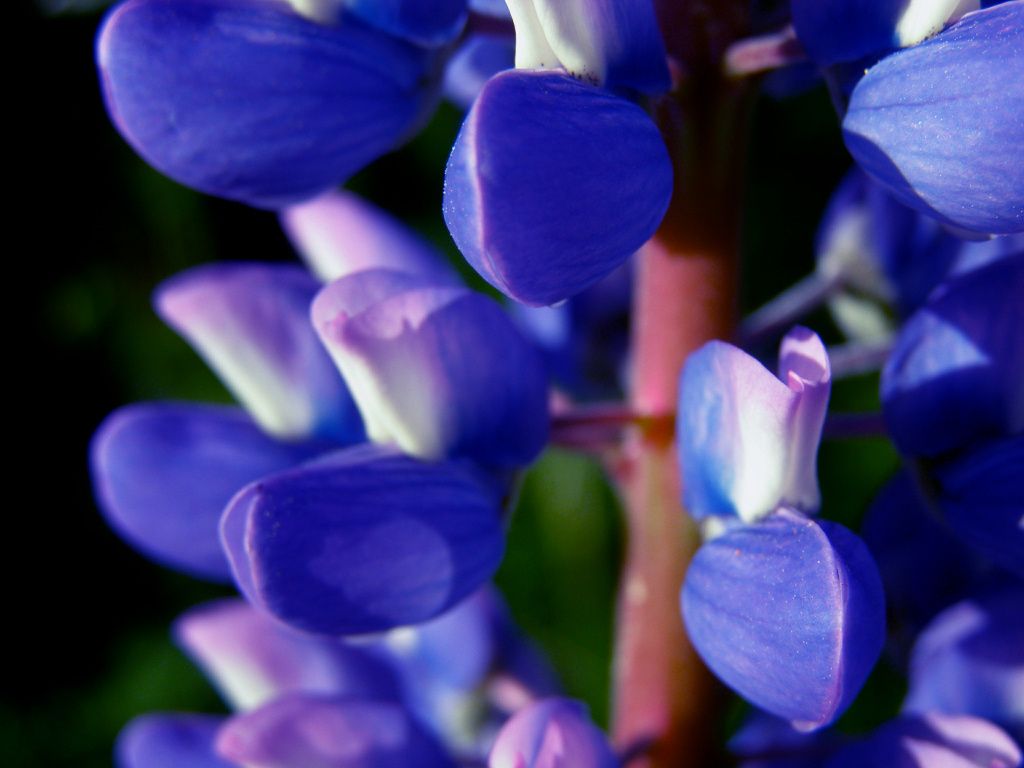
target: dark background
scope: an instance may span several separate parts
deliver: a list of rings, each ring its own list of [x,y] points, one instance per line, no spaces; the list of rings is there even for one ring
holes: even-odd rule
[[[120,405],[145,398],[227,400],[226,393],[190,350],[155,318],[148,297],[158,281],[191,265],[217,259],[277,260],[294,258],[272,215],[194,194],[150,170],[118,137],[103,112],[92,56],[98,14],[47,16],[28,4],[12,9],[15,67],[9,68],[8,143],[7,266],[8,321],[7,402],[15,424],[7,482],[3,585],[8,603],[3,632],[6,664],[0,703],[0,763],[16,766],[107,766],[116,731],[132,716],[150,710],[223,710],[211,688],[169,641],[168,624],[184,608],[222,592],[151,564],[130,550],[106,528],[92,501],[87,464],[88,440],[103,416]],[[522,626],[548,650],[570,693],[587,701],[599,722],[606,719],[613,594],[621,541],[616,502],[596,465],[577,457],[552,453],[529,476],[510,534],[509,551],[498,580]],[[744,306],[753,308],[811,269],[816,221],[848,162],[826,94],[820,89],[781,101],[763,98],[757,104],[750,154],[748,203],[744,235]],[[349,184],[427,235],[457,259],[440,217],[441,181],[446,155],[462,118],[445,106],[426,132],[403,150],[380,161]],[[884,441],[827,443],[820,457],[826,516],[854,523],[896,459]],[[853,727],[882,718],[896,700],[889,673],[883,668],[847,721]],[[877,409],[877,380],[866,377],[838,385],[833,401],[839,410]],[[832,333],[823,312],[810,319],[813,328]]]

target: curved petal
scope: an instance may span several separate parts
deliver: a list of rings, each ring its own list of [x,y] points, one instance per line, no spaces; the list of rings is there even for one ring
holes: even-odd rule
[[[830,367],[821,339],[806,329],[796,328],[787,335],[781,346],[780,371],[785,383],[776,378],[754,358],[728,343],[711,341],[688,358],[680,382],[679,417],[679,450],[686,508],[697,518],[732,514],[748,521],[759,519],[784,504],[814,513],[821,502],[816,477],[816,456],[830,391]]]
[[[864,544],[844,527],[825,521],[817,522],[783,509],[757,524],[737,527],[702,546],[691,563],[682,592],[683,617],[695,647],[717,677],[757,706],[790,721],[802,731],[827,725],[840,715],[856,696],[881,652],[885,631],[884,598],[878,572]]]
[[[320,696],[292,694],[277,699],[258,710],[231,718],[222,729],[217,741],[217,752],[238,764],[251,768],[406,768],[454,768],[454,763],[444,752],[441,746],[398,704],[363,700],[350,700]]]
[[[192,345],[266,431],[280,438],[293,439],[315,435],[346,444],[362,440],[363,427],[351,396],[309,322],[309,309],[319,286],[305,270],[291,265],[224,263],[195,267],[162,283],[153,300],[159,316]]]
[[[224,508],[239,489],[263,476],[291,467],[318,454],[326,447],[320,443],[285,444],[266,437],[240,409],[207,405],[157,403],[128,406],[109,415],[95,434],[91,446],[91,471],[98,505],[113,528],[133,546],[158,561],[203,578],[230,580],[230,571],[218,538],[218,524]]]
[[[508,7],[516,29],[516,67],[522,69],[563,68],[579,79],[612,89],[625,89],[651,94],[662,93],[670,88],[670,79],[665,49],[651,0],[509,0]]]
[[[884,725],[864,740],[843,750],[825,764],[825,768],[863,768],[867,766],[893,766],[897,768],[1019,768],[1022,753],[1005,732],[987,721],[971,717],[957,717],[935,714],[919,716],[905,716]]]
[[[236,710],[248,710],[260,706],[285,693],[298,692],[320,693],[381,700],[399,700],[398,682],[391,668],[368,651],[339,640],[320,638],[293,630],[241,600],[227,599],[201,605],[180,616],[174,624],[174,638],[218,688],[227,702]]]
[[[367,23],[388,33],[423,45],[434,46],[441,45],[453,39],[463,27],[467,16],[467,0],[341,0],[344,6]]]
[[[911,655],[908,693],[904,705],[904,711],[921,714],[932,712],[954,715],[970,715],[987,719],[1005,728],[1018,739],[1024,738],[1024,590],[1017,584],[1004,589],[985,594],[953,605],[936,617],[920,636]]]
[[[591,721],[582,705],[574,701],[560,698],[550,698],[535,702],[521,709],[506,723],[498,734],[488,760],[488,768],[616,768],[620,763],[605,736]]]
[[[214,743],[219,729],[226,720],[221,715],[169,714],[148,714],[135,718],[119,733],[115,751],[115,761],[117,768],[233,768],[233,764],[219,757],[214,750]]]
[[[1005,234],[1024,230],[1024,165],[1018,159],[1024,155],[1024,124],[1019,118],[1024,105],[1024,2],[1008,2],[970,15],[940,35],[887,58],[868,71],[853,92],[843,124],[845,143],[859,165],[904,203],[954,225],[978,232]]]
[[[434,99],[428,79],[431,54],[350,19],[327,25],[306,20],[283,4],[251,0],[127,0],[108,15],[98,38],[97,55],[108,110],[120,133],[152,166],[174,179],[200,191],[262,207],[276,208],[320,194],[396,146]]]
[[[458,279],[444,257],[429,244],[387,213],[352,193],[345,191],[330,191],[312,200],[284,209],[280,215],[281,223],[291,243],[315,275],[323,282],[329,282],[356,272],[378,268],[420,275],[446,283],[458,284]]]
[[[347,635],[370,633],[425,621],[437,616],[482,585],[496,570],[503,552],[504,541],[498,505],[492,493],[468,470],[450,463],[425,463],[374,448],[365,447],[341,452],[253,484],[235,497],[222,520],[222,536],[239,586],[251,601],[293,626],[320,634]]]
[[[510,39],[482,34],[470,36],[449,62],[445,72],[444,91],[445,97],[457,106],[465,110],[469,109],[489,79],[499,73],[514,68],[515,44]]]
[[[882,372],[881,397],[887,427],[900,450],[909,455],[930,457],[969,446],[974,442],[1020,432],[1024,427],[1024,342],[1020,329],[1024,326],[1024,257],[1024,252],[992,263],[951,280],[907,321]]]
[[[462,288],[426,287],[397,292],[359,310],[368,291],[356,288],[385,277],[381,274],[365,273],[337,281],[323,290],[313,305],[313,319],[321,338],[349,382],[374,440],[396,444],[406,453],[428,459],[463,456],[491,465],[525,465],[534,459],[546,443],[548,427],[547,383],[541,358],[523,338],[497,304],[487,298]]]
[[[516,70],[499,74],[487,83],[463,124],[447,166],[443,207],[446,223],[459,249],[481,276],[511,298],[532,305],[552,304],[580,292],[620,265],[653,234],[666,211],[672,190],[672,166],[659,132],[643,110],[629,102],[560,73]]]
[[[939,487],[939,503],[952,529],[969,545],[992,561],[1024,577],[1024,433],[1011,438],[995,441],[968,451],[954,460],[935,469]]]

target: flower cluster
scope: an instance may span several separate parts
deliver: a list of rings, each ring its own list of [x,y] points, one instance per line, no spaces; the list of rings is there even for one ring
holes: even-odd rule
[[[613,747],[578,703],[562,697],[543,661],[519,635],[488,582],[499,566],[517,480],[551,440],[565,439],[605,458],[623,487],[641,477],[635,452],[659,455],[658,425],[672,421],[683,506],[702,534],[683,583],[671,583],[690,642],[716,677],[756,707],[729,746],[747,768],[879,766],[1020,766],[1024,723],[1024,241],[1024,0],[997,3],[792,0],[790,34],[731,42],[783,66],[807,55],[832,90],[847,147],[857,164],[829,204],[818,239],[816,273],[746,320],[734,344],[702,336],[667,379],[678,395],[675,413],[573,409],[573,402],[630,388],[645,373],[623,340],[630,292],[653,315],[630,257],[676,217],[675,201],[705,194],[675,173],[714,125],[715,111],[676,115],[710,81],[704,57],[717,50],[714,23],[700,45],[673,45],[672,18],[704,24],[683,0],[509,0],[503,3],[456,0],[125,0],[107,15],[96,52],[108,111],[125,139],[154,167],[196,190],[278,212],[283,229],[308,266],[233,262],[197,267],[157,288],[155,309],[209,364],[241,406],[145,403],[115,411],[93,439],[92,468],[98,503],[112,526],[143,554],[196,576],[234,584],[243,598],[201,607],[179,619],[174,634],[235,710],[231,716],[152,715],[130,724],[117,747],[121,767],[386,768],[489,764],[493,768],[611,768],[635,759],[669,767],[662,742],[673,723]],[[446,168],[442,212],[454,244],[481,278],[514,303],[510,308],[466,287],[435,250],[384,212],[336,187],[419,130],[444,94],[467,110]],[[868,513],[861,536],[831,519],[816,467],[835,380],[879,367],[883,426],[907,464]],[[909,690],[898,717],[855,739],[832,727],[857,697],[883,653],[905,667]],[[844,343],[831,347],[797,322],[818,305],[828,305]],[[649,324],[633,329],[639,347],[680,330]],[[775,376],[753,353],[782,334]],[[642,603],[648,586],[624,585]],[[712,124],[674,130],[701,117]]]

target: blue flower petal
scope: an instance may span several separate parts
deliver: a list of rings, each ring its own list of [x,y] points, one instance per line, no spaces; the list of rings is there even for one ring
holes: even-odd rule
[[[904,203],[957,226],[979,232],[1006,234],[1024,230],[1024,122],[1021,118],[1024,105],[1024,4],[1012,2],[974,13],[936,37],[884,59],[864,76],[853,92],[843,126],[847,146],[859,165]]]
[[[533,460],[544,446],[548,432],[547,383],[542,360],[494,301],[466,289],[434,286],[416,287],[407,277],[380,271],[359,273],[331,284],[318,295],[313,307],[313,319],[321,338],[350,384],[374,441],[398,445],[406,453],[424,458],[467,457],[488,465],[524,465]]]
[[[1024,430],[1024,337],[1019,330],[1024,327],[1024,253],[997,261],[953,279],[931,296],[928,302],[906,323],[884,368],[881,381],[881,397],[887,426],[900,451],[913,456],[935,456],[990,438],[1013,434]]]
[[[1019,768],[1022,753],[1006,733],[987,721],[971,717],[929,714],[921,716],[905,716],[886,724],[862,741],[843,750],[825,764],[825,768],[863,768],[870,766],[907,768]]]
[[[884,638],[884,598],[877,570],[863,542],[843,527],[826,521],[817,522],[783,509],[757,524],[737,527],[703,545],[692,562],[682,592],[682,609],[689,634],[700,655],[717,676],[756,706],[791,721],[797,728],[808,730],[828,724],[842,713],[859,691],[881,651]]]
[[[621,763],[612,750],[607,738],[590,720],[584,708],[577,702],[560,698],[550,698],[537,701],[519,710],[503,727],[496,738],[487,763],[488,768],[616,768]]]
[[[221,716],[186,714],[147,714],[132,720],[120,733],[117,740],[115,765],[119,768],[233,768],[233,764],[217,756],[214,750],[214,744],[218,731],[225,719]]]
[[[461,108],[468,110],[489,79],[500,72],[513,68],[515,47],[513,41],[508,38],[479,34],[470,37],[459,49],[449,62],[446,68],[444,84],[445,97]]]
[[[425,621],[438,615],[481,586],[496,570],[503,552],[504,541],[497,499],[469,470],[451,463],[426,463],[370,446],[338,452],[293,470],[256,482],[234,498],[222,521],[222,536],[239,586],[250,601],[295,627],[322,634],[339,635],[364,634]]]
[[[935,469],[940,490],[939,503],[952,529],[967,543],[992,561],[1024,577],[1024,433],[1010,438],[994,441],[966,452],[954,460]]]
[[[391,667],[366,650],[339,640],[316,637],[293,630],[241,600],[231,599],[204,604],[190,610],[176,620],[173,632],[178,643],[204,671],[234,710],[247,710],[260,706],[282,694],[299,691],[385,700],[400,699],[398,681]]]
[[[1019,740],[1024,739],[1024,598],[1024,589],[1017,584],[954,604],[939,615],[922,633],[914,647],[910,663],[909,690],[904,706],[905,711],[922,714],[932,712],[954,715],[971,715],[984,718],[1005,728]]]
[[[304,269],[289,265],[223,263],[195,267],[162,283],[153,300],[162,319],[190,342],[265,431],[286,440],[316,435],[347,444],[363,439],[362,425],[352,397],[318,339],[309,320],[310,305],[320,286]]]
[[[441,746],[398,704],[368,700],[336,698],[310,695],[291,694],[279,698],[259,709],[230,719],[221,730],[217,742],[218,752],[237,764],[262,768],[428,768],[454,768],[455,764],[444,752]]]
[[[345,191],[330,191],[310,201],[286,208],[280,214],[281,224],[291,243],[313,273],[325,283],[354,273],[371,269],[384,269],[424,276],[443,283],[459,284],[457,276],[443,255],[399,221],[355,194]]]
[[[640,107],[560,73],[515,70],[497,75],[483,89],[461,129],[447,166],[443,207],[447,227],[465,257],[486,280],[513,299],[532,305],[550,305],[577,293],[617,268],[655,232],[668,206],[672,188],[672,166],[658,130]]]
[[[781,381],[748,354],[728,343],[711,341],[688,358],[680,382],[679,415],[679,452],[686,508],[698,519],[710,516],[737,516],[749,522],[764,516],[783,504],[814,513],[821,503],[816,474],[816,457],[830,392],[831,378],[829,363],[822,340],[805,328],[796,328],[783,339],[780,354]]]
[[[467,0],[342,0],[344,6],[367,23],[391,34],[424,45],[440,45],[449,41],[459,33],[467,17]]]
[[[111,414],[99,428],[91,444],[91,467],[97,502],[111,526],[133,546],[154,559],[197,576],[218,580],[230,580],[230,569],[221,548],[217,533],[220,516],[233,495],[248,483],[311,458],[326,447],[321,443],[284,444],[269,438],[239,409],[206,405],[155,403],[125,407]]]
[[[434,100],[429,80],[430,53],[346,18],[327,26],[303,18],[283,4],[249,0],[128,0],[108,15],[98,39],[97,54],[108,111],[122,135],[151,165],[176,180],[199,191],[273,209],[309,198],[337,184],[397,145]]]

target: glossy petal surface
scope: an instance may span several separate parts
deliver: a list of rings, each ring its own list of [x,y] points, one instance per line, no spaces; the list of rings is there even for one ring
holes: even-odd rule
[[[1024,326],[1024,253],[1002,259],[952,280],[906,323],[885,366],[881,382],[881,399],[888,429],[900,449],[911,456],[935,456],[992,437],[1017,433],[1024,429],[1024,337],[1019,330]]]
[[[542,361],[494,301],[465,289],[444,287],[410,287],[407,279],[381,273],[365,273],[335,282],[320,293],[313,307],[313,321],[324,343],[350,384],[373,439],[398,445],[406,453],[428,459],[465,456],[486,464],[519,465],[532,462],[547,440],[547,382]],[[379,300],[371,303],[366,297],[379,288]]]
[[[448,228],[464,256],[487,281],[512,298],[531,305],[549,305],[576,294],[620,265],[654,233],[666,210],[672,190],[672,169],[665,146],[654,124],[640,108],[605,91],[585,85],[563,74],[520,70],[500,74],[490,80],[474,104],[458,136],[446,172],[443,209]]]
[[[233,764],[217,756],[214,750],[214,743],[218,730],[224,721],[222,716],[184,714],[147,714],[132,720],[119,734],[116,746],[115,761],[117,768],[233,768]]]
[[[702,658],[720,679],[758,707],[786,719],[804,731],[833,722],[856,696],[880,653],[884,638],[884,599],[878,572],[863,543],[846,529],[828,521],[816,522],[784,509],[754,525],[739,526],[705,544],[698,551],[688,571],[682,594],[683,614],[689,634]]]
[[[651,0],[509,0],[508,6],[516,28],[516,67],[522,69],[563,68],[579,79],[612,89],[620,88],[654,94],[668,90],[670,81],[664,46]]]
[[[445,282],[456,283],[456,277],[442,255],[428,243],[392,216],[356,195],[346,191],[331,191],[312,200],[284,209],[280,216],[282,225],[292,244],[316,276],[326,283],[357,272],[378,268],[426,276]]]
[[[1024,736],[1024,590],[1018,584],[960,602],[941,613],[920,636],[914,647],[910,667],[910,688],[903,709],[916,713],[935,712],[952,715],[971,715],[987,719],[1005,728],[1019,740]]]
[[[91,445],[91,470],[98,503],[111,526],[136,548],[160,562],[198,576],[227,581],[231,573],[218,539],[218,525],[222,512],[234,494],[250,482],[305,461],[325,448],[322,443],[285,444],[269,438],[239,409],[204,405],[156,403],[129,406],[112,413],[96,432]]]
[[[455,765],[444,753],[440,745],[397,704],[362,700],[348,700],[318,696],[293,694],[278,699],[257,710],[231,719],[221,731],[217,743],[219,753],[248,768],[399,768],[451,768]]]
[[[686,507],[697,518],[732,514],[750,522],[768,514],[783,503],[813,513],[820,503],[816,474],[816,456],[830,391],[830,369],[823,344],[814,333],[798,327],[784,338],[780,355],[780,381],[754,358],[728,343],[712,341],[688,358],[680,383],[680,412],[679,448]]]
[[[260,706],[285,693],[298,692],[322,693],[378,700],[399,700],[397,681],[391,669],[367,651],[339,640],[320,638],[293,630],[241,600],[231,599],[205,604],[189,611],[175,621],[174,634],[177,642],[208,675],[234,710],[247,710]]]
[[[191,343],[267,433],[289,440],[311,436],[328,437],[346,445],[362,438],[362,426],[352,398],[309,323],[309,308],[319,286],[304,269],[288,265],[224,263],[193,268],[166,281],[157,290],[154,301],[158,313],[168,324]]]
[[[431,99],[427,76],[430,54],[347,18],[336,24],[320,24],[300,16],[283,3],[242,0],[128,0],[107,16],[98,40],[97,57],[109,113],[123,136],[151,165],[181,183],[207,193],[271,209],[314,196],[336,184],[392,148],[404,137]]]
[[[518,711],[504,726],[498,734],[488,760],[488,768],[616,768],[619,762],[603,733],[593,725],[582,706],[574,701],[558,698],[538,700]]]
[[[502,556],[504,543],[497,500],[468,470],[450,463],[426,463],[378,449],[365,447],[336,453],[292,471],[264,479],[237,495],[223,518],[222,535],[239,586],[251,601],[293,626],[321,634],[344,635],[376,632],[432,619],[481,586],[494,572]]]
[[[1024,230],[1024,165],[1018,161],[1024,154],[1024,61],[1024,2],[1008,2],[970,15],[940,35],[884,59],[865,75],[853,92],[843,125],[845,143],[859,165],[904,203],[960,227],[981,232],[1005,234]]]
[[[1005,732],[985,720],[969,717],[958,717],[933,714],[917,717],[904,717],[883,726],[862,742],[845,749],[825,764],[825,768],[863,768],[867,766],[885,766],[889,768],[1017,768],[1021,763],[1021,752]]]

